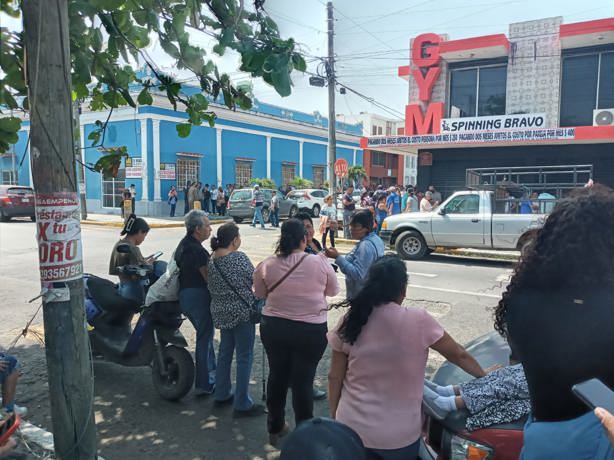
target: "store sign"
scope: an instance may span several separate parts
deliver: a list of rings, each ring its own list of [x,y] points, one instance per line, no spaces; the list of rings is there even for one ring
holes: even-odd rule
[[[557,129],[514,129],[498,131],[483,131],[406,136],[380,137],[367,138],[367,145],[362,148],[375,148],[385,146],[414,146],[448,144],[461,144],[465,143],[469,144],[486,143],[494,144],[499,143],[544,141],[567,140],[575,139],[575,128],[559,128]]]
[[[160,166],[159,175],[159,179],[164,180],[176,180],[176,167],[175,163],[161,163]]]
[[[411,54],[411,62],[414,67],[410,70],[419,90],[419,99],[422,103],[406,105],[405,114],[405,134],[410,135],[434,133],[439,133],[441,119],[443,118],[444,104],[440,102],[431,103],[432,90],[441,73],[439,47],[441,39],[436,33],[426,33],[415,38],[412,45]]]
[[[440,134],[451,133],[460,133],[480,131],[494,131],[512,129],[524,129],[545,128],[546,115],[543,112],[538,114],[522,114],[495,116],[459,118],[450,118],[441,120],[440,129]]]
[[[125,166],[125,179],[141,179],[143,174],[143,163],[141,158],[133,158],[131,157],[126,159]]]

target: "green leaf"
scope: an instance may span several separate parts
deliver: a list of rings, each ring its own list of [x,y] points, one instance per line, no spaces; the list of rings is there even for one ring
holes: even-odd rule
[[[206,110],[208,107],[208,102],[206,98],[201,94],[196,94],[190,99],[192,99],[199,111],[200,110]]]
[[[164,51],[171,57],[177,59],[179,59],[181,55],[180,54],[179,50],[170,40],[164,39],[160,39],[160,43]]]
[[[295,69],[304,72],[306,71],[306,63],[304,59],[300,54],[294,53],[292,56],[292,63]]]
[[[192,124],[188,123],[178,123],[180,124],[176,124],[176,129],[178,134],[181,138],[185,138],[189,136],[191,132],[192,126]]]
[[[225,52],[225,48],[224,46],[220,44],[215,44],[212,49],[214,53],[218,54],[219,56],[223,56]]]
[[[91,30],[91,39],[90,44],[91,42],[92,48],[96,51],[100,51],[102,48],[103,41],[103,37],[101,32],[99,28],[96,28]]]
[[[12,132],[18,132],[21,126],[21,120],[16,117],[4,117],[0,119],[0,131],[11,133]]]
[[[125,4],[125,0],[89,0],[89,3],[96,8],[97,8],[109,11],[116,9]]]
[[[137,98],[137,102],[141,105],[152,105],[153,101],[153,99],[147,88],[144,88],[139,94]]]

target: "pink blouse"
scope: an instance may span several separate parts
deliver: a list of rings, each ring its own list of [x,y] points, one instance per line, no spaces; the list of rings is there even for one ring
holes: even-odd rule
[[[262,313],[267,316],[273,316],[296,321],[319,324],[327,321],[327,304],[326,297],[335,296],[340,290],[336,275],[330,264],[324,256],[308,254],[298,267],[271,293],[267,297],[267,288],[275,285],[306,253],[293,253],[286,257],[270,256],[257,266],[253,276],[253,283],[256,296],[260,298],[266,298],[266,303]]]
[[[419,439],[421,431],[421,406],[423,394],[423,381],[430,346],[443,337],[444,329],[427,311],[416,308],[406,308],[394,303],[389,303],[374,308],[354,345],[342,341],[337,332],[343,319],[327,334],[331,349],[348,355],[348,366],[335,419],[348,425],[358,433],[366,447],[377,449],[396,449],[408,446]]]

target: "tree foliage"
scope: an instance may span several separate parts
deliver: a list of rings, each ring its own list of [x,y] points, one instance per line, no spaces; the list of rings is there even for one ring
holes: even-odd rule
[[[348,170],[348,180],[349,180],[354,183],[360,182],[362,179],[366,179],[368,176],[366,170],[360,165],[353,165],[355,166],[351,166]]]
[[[314,183],[310,180],[302,178],[303,177],[295,176],[293,180],[289,182],[289,185],[294,187],[298,189],[312,188]]]
[[[201,33],[211,36],[215,43],[210,51],[220,56],[230,49],[240,54],[240,70],[271,84],[282,97],[290,94],[292,83],[290,75],[293,70],[305,71],[306,65],[293,39],[281,39],[277,25],[262,9],[263,0],[255,0],[253,5],[246,6],[242,0],[69,0],[69,26],[73,99],[87,100],[92,111],[101,111],[126,106],[149,105],[153,103],[152,93],[162,93],[176,110],[182,109],[187,115],[187,121],[176,126],[180,137],[189,136],[192,126],[207,123],[213,127],[216,115],[209,106],[210,101],[223,97],[224,104],[230,108],[250,109],[252,102],[248,87],[233,84],[229,76],[221,72],[208,56],[208,51],[195,44],[194,37]],[[12,110],[29,108],[24,70],[24,32],[0,28],[0,105]],[[153,39],[157,39],[165,53],[172,58],[177,69],[190,71],[202,92],[195,94],[186,94],[183,83],[159,70],[158,66],[150,59],[145,50]],[[21,121],[16,117],[5,117],[0,120],[0,153],[7,151],[10,144],[16,143]],[[0,11],[18,19],[22,0],[0,0]],[[98,128],[89,135],[93,146],[102,145],[106,123],[98,122]],[[154,78],[139,78],[129,62],[146,63]],[[190,36],[189,31],[199,31]],[[112,152],[120,157],[122,152]]]
[[[272,179],[264,178],[253,178],[251,181],[251,185],[258,185],[263,188],[272,189],[276,189],[277,187],[275,183]]]

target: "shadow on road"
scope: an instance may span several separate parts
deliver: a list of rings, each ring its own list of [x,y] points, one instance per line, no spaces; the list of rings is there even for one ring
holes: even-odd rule
[[[468,257],[444,254],[433,253],[418,262],[423,262],[471,267],[472,266],[495,267],[511,268],[516,264],[516,260],[494,259],[488,259]],[[414,263],[418,261],[406,261],[409,263]]]

